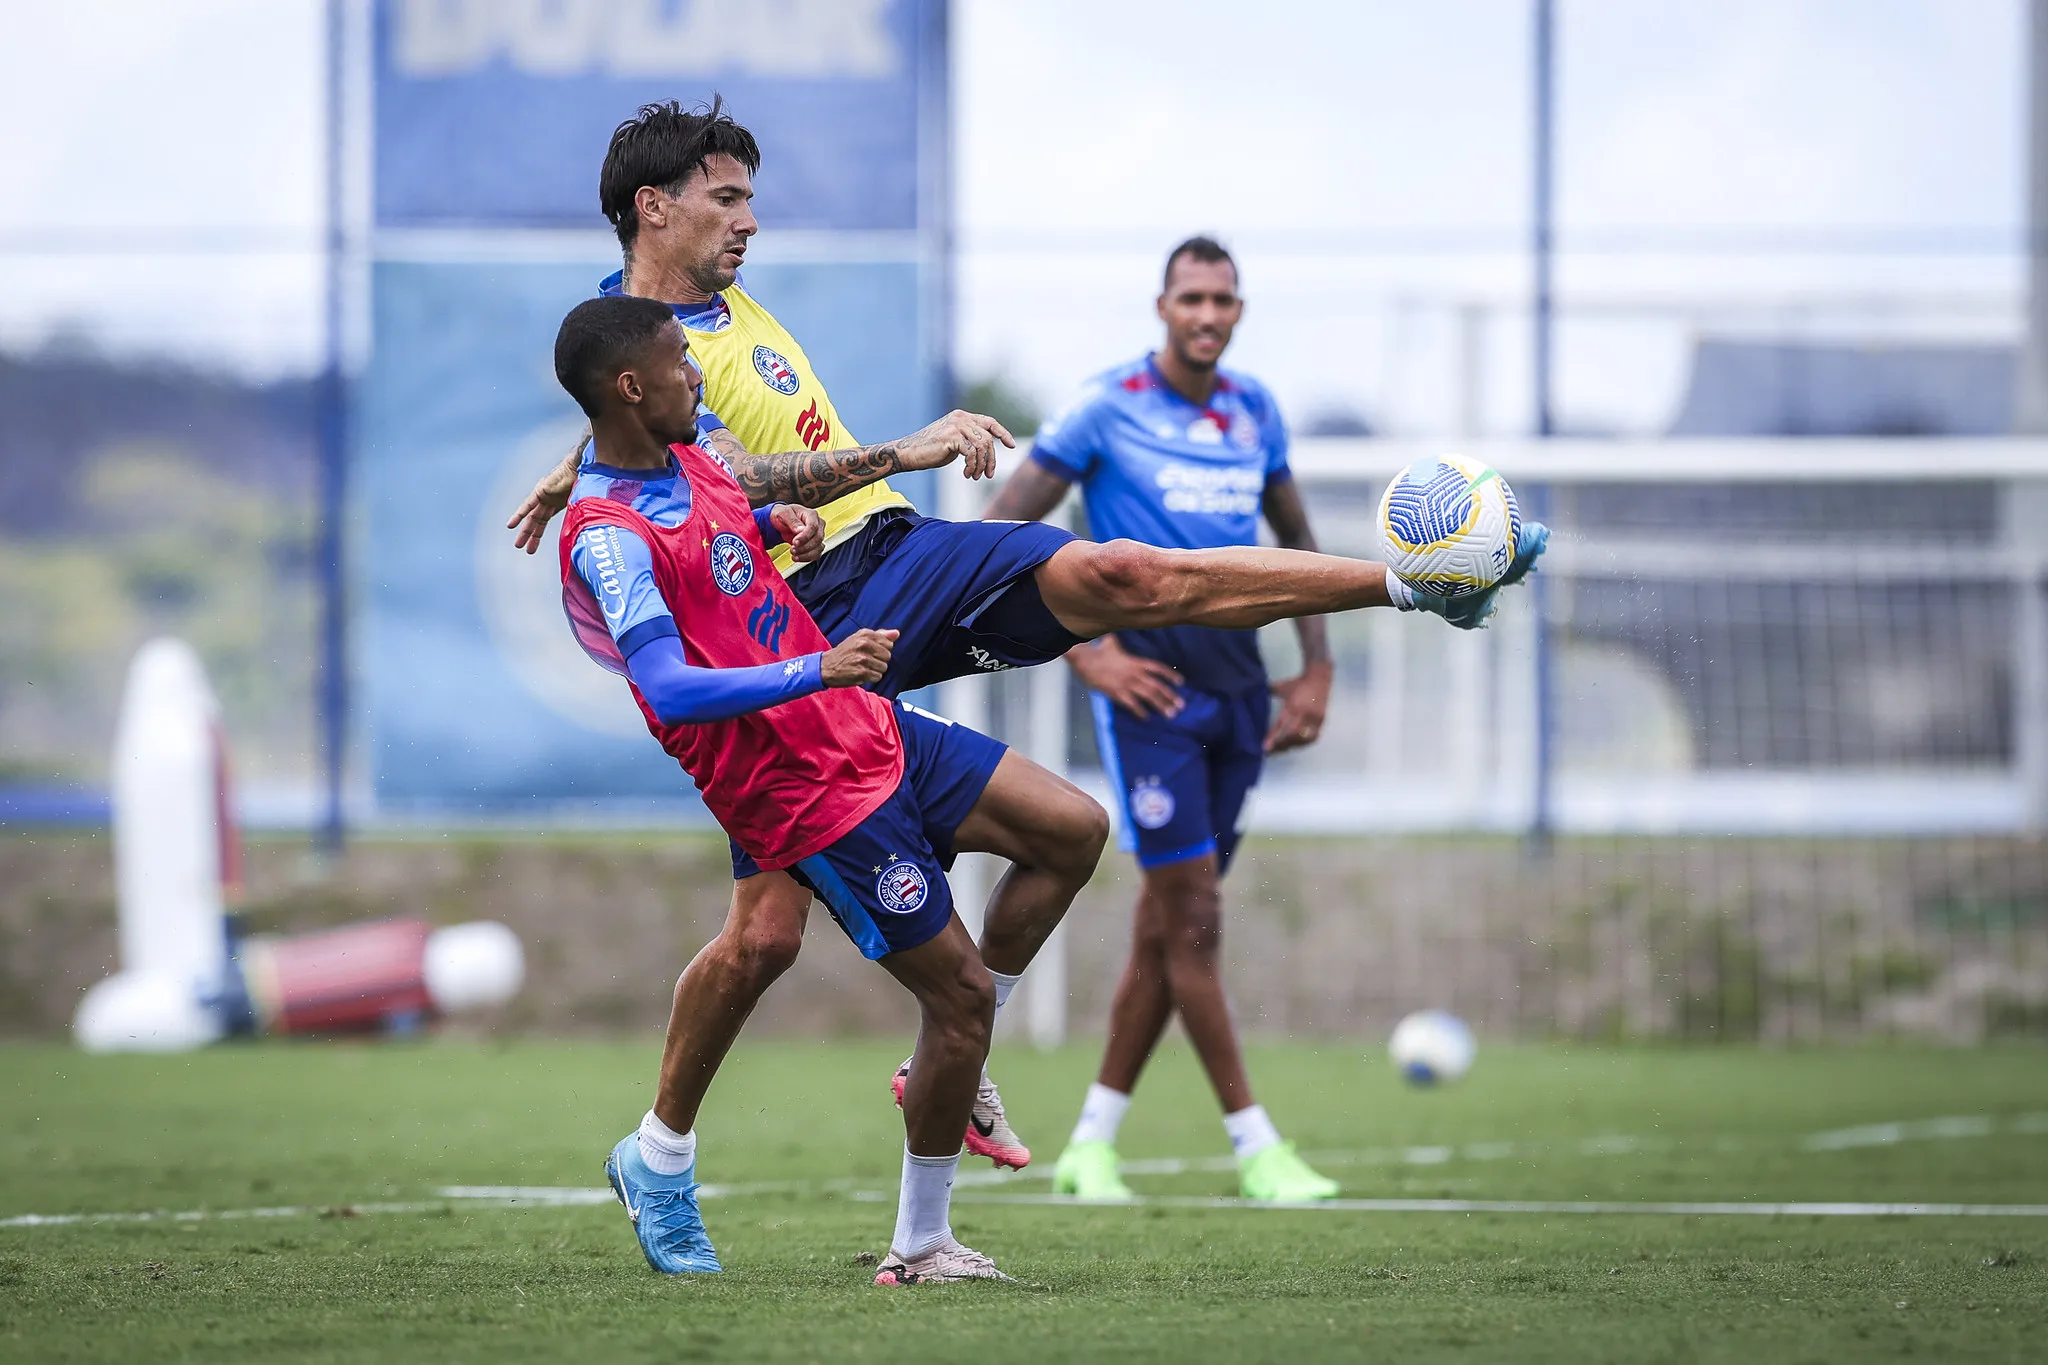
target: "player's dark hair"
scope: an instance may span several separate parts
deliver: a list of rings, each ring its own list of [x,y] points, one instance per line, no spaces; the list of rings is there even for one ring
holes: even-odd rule
[[[713,155],[730,155],[753,173],[759,170],[760,152],[754,136],[726,112],[721,98],[715,95],[710,105],[687,110],[676,100],[642,105],[634,117],[619,124],[612,134],[599,177],[600,208],[614,228],[622,248],[629,253],[639,228],[635,196],[639,188],[649,185],[671,195],[680,194],[684,181]]]
[[[610,294],[584,301],[571,310],[563,320],[555,343],[554,364],[557,379],[588,417],[597,418],[619,373],[630,366],[652,340],[675,321],[670,307],[654,299]]]
[[[1165,264],[1162,282],[1162,293],[1170,288],[1171,277],[1175,263],[1184,257],[1203,263],[1223,262],[1230,265],[1234,279],[1238,274],[1238,268],[1232,255],[1221,243],[1206,235],[1197,235],[1182,242],[1170,252]]]

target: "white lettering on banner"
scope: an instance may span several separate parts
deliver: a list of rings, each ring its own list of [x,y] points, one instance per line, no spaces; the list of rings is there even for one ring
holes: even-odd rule
[[[398,0],[393,60],[399,72],[412,77],[452,76],[474,71],[501,57],[525,75],[561,77],[594,72],[623,77],[683,76],[738,72],[770,76],[846,76],[880,78],[896,73],[901,57],[886,23],[890,0],[516,0]]]
[[[1155,485],[1162,490],[1162,504],[1171,512],[1216,515],[1256,515],[1265,480],[1264,471],[1239,467],[1209,467],[1179,462],[1169,462],[1162,465],[1154,476]]]

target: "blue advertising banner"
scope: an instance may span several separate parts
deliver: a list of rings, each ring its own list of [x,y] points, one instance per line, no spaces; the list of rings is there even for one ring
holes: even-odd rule
[[[718,92],[763,146],[755,207],[762,229],[745,271],[747,288],[799,338],[854,438],[872,442],[908,432],[935,416],[944,397],[944,0],[377,0],[374,50],[375,231],[370,273],[372,351],[354,422],[356,696],[372,791],[385,815],[698,809],[689,778],[653,744],[623,682],[582,655],[563,618],[553,533],[537,557],[514,552],[503,522],[535,480],[573,445],[584,423],[552,375],[552,343],[562,316],[620,262],[595,194],[609,132],[645,101],[674,98],[696,105]],[[929,474],[895,483],[923,501]]]
[[[643,102],[675,99],[692,106],[718,93],[759,140],[767,167],[755,209],[763,219],[791,229],[906,230],[918,227],[918,81],[937,5],[919,0],[388,0],[379,7],[375,39],[377,216],[380,225],[583,226],[597,214],[597,171],[613,128]]]
[[[565,454],[583,430],[583,418],[552,378],[551,348],[562,314],[593,292],[603,265],[381,262],[373,273],[375,352],[360,408],[358,474],[364,516],[360,558],[362,678],[374,789],[383,810],[490,812],[564,802],[695,804],[688,777],[653,744],[623,682],[587,659],[564,621],[554,535],[535,557],[515,552],[504,521],[536,479]],[[853,432],[903,432],[923,422],[927,402],[900,378],[920,374],[914,264],[750,266],[747,285],[800,338]],[[915,497],[924,492],[915,479],[896,482]]]

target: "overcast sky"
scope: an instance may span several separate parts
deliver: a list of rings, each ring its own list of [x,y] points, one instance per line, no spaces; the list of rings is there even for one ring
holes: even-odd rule
[[[1265,377],[1299,419],[1318,408],[1349,407],[1394,430],[1449,431],[1470,408],[1463,356],[1477,353],[1482,425],[1512,431],[1526,420],[1524,298],[1528,176],[1527,0],[1302,0],[1260,15],[1210,0],[959,0],[956,50],[961,370],[1002,374],[1042,402],[1152,343],[1159,257],[1180,236],[1209,229],[1239,248],[1250,309],[1231,361]],[[2009,0],[1561,0],[1561,213],[1567,317],[1561,390],[1568,420],[1649,430],[1669,415],[1695,333],[2010,336],[2021,194],[2023,9]],[[108,346],[269,373],[307,366],[317,339],[318,264],[307,252],[320,213],[320,6],[316,0],[2,0],[9,39],[0,48],[0,346],[34,347],[67,330]],[[134,257],[105,249],[141,236],[239,249],[215,257]]]

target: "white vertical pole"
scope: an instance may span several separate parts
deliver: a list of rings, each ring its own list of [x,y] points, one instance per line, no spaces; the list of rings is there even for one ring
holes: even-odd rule
[[[957,911],[969,932],[978,938],[982,929],[986,903],[995,883],[997,860],[988,854],[960,854],[949,876]],[[939,710],[949,718],[972,729],[989,734],[992,722],[992,679],[985,674],[948,680],[939,686]],[[938,470],[939,514],[950,521],[967,521],[979,519],[984,503],[980,486],[961,477],[956,466]]]
[[[1025,674],[1028,701],[1025,752],[1034,761],[1061,777],[1066,774],[1068,677],[1064,662],[1035,667]],[[1039,1049],[1055,1048],[1065,1041],[1068,1021],[1067,930],[1063,924],[1055,930],[1036,957],[1024,984],[1028,991],[1027,1026],[1032,1044]]]

